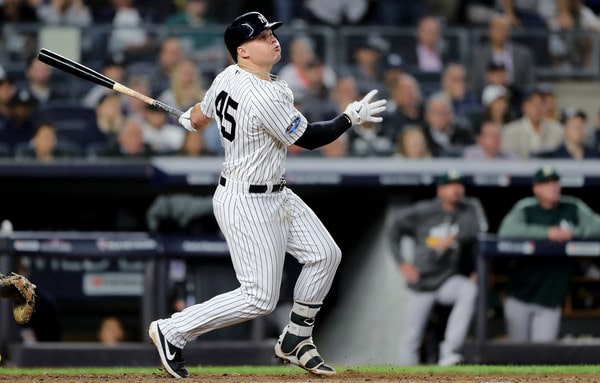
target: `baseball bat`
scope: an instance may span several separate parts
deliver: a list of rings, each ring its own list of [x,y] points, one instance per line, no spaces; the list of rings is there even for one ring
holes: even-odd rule
[[[44,48],[42,48],[38,53],[37,59],[56,68],[83,79],[105,87],[142,101],[147,104],[167,112],[177,117],[181,116],[183,112],[175,108],[134,90],[102,74],[97,72],[86,66],[61,55]]]

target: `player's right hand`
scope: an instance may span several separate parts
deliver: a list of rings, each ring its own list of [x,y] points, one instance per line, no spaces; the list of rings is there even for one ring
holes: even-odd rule
[[[359,125],[364,122],[372,122],[377,123],[382,121],[383,117],[376,117],[375,115],[380,113],[386,110],[386,99],[370,102],[373,97],[378,93],[377,89],[372,90],[359,101],[355,101],[349,104],[343,113],[350,119],[352,125]]]
[[[178,118],[178,122],[187,130],[191,132],[197,132],[195,131],[197,130],[192,127],[191,118],[191,112],[193,108],[194,107],[191,107]]]

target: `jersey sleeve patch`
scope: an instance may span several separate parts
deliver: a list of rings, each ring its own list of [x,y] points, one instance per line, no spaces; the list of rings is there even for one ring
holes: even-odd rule
[[[301,123],[302,119],[300,115],[294,115],[296,116],[292,116],[292,119],[290,123],[286,128],[285,130],[285,134],[291,134],[297,130]]]

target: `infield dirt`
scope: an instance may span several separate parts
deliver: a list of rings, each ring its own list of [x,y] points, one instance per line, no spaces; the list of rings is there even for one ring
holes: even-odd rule
[[[390,383],[394,382],[419,383],[531,383],[543,382],[556,383],[600,383],[600,375],[583,374],[578,376],[571,374],[538,375],[534,374],[504,374],[482,375],[450,374],[377,374],[345,371],[333,377],[322,378],[306,374],[283,374],[279,375],[265,374],[242,375],[232,374],[211,375],[193,374],[182,382],[189,383],[256,383],[261,382],[272,383],[276,382],[289,383]],[[0,382],[23,383],[139,383],[179,382],[165,373],[158,372],[154,374],[139,374],[131,373],[117,375],[109,374],[76,374],[0,375]]]

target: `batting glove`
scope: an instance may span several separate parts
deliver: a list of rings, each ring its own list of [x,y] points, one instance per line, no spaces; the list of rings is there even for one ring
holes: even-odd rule
[[[370,122],[377,123],[382,121],[383,117],[376,117],[375,115],[386,110],[386,100],[381,100],[370,102],[373,97],[379,92],[375,89],[369,92],[362,100],[350,103],[345,110],[344,113],[350,120],[353,125],[359,125],[364,122]]]
[[[187,130],[191,132],[197,132],[195,131],[197,130],[192,127],[191,118],[191,112],[193,108],[193,106],[186,111],[178,118],[178,122]]]

